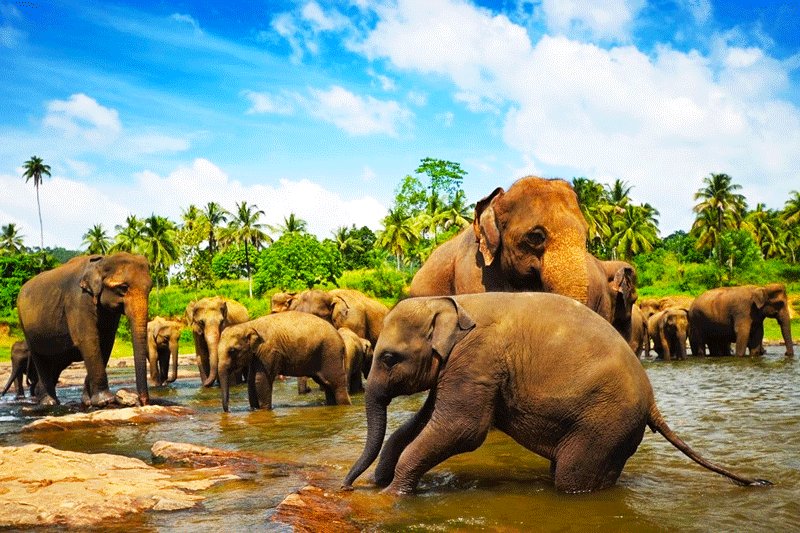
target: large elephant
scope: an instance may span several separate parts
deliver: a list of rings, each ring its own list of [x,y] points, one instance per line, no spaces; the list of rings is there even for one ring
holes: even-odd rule
[[[452,455],[477,449],[494,426],[528,449],[550,460],[557,490],[580,493],[614,485],[628,459],[636,450],[648,426],[699,464],[744,485],[769,483],[739,476],[702,458],[672,431],[659,413],[645,369],[613,327],[587,308],[561,295],[522,293],[489,293],[447,297],[407,299],[398,303],[386,319],[366,388],[367,438],[364,451],[343,480],[346,488],[378,457],[385,435],[388,405],[394,397],[431,389],[423,408],[391,435],[385,444],[375,474],[376,483],[390,493],[411,493],[424,473]]]
[[[0,396],[4,396],[14,382],[16,385],[16,398],[21,399],[25,397],[23,378],[26,377],[26,381],[30,388],[31,396],[34,397],[38,378],[35,367],[30,356],[30,351],[26,342],[24,340],[15,342],[11,348],[11,373],[7,382]]]
[[[587,224],[580,210],[575,192],[566,181],[544,179],[530,176],[518,180],[506,191],[498,188],[476,204],[473,226],[436,248],[414,277],[410,289],[410,296],[430,296],[502,291],[507,292],[531,291],[556,293],[571,297],[591,308],[611,322],[611,307],[605,275],[601,262],[586,250]]]
[[[688,311],[684,308],[670,307],[651,316],[648,322],[648,332],[653,344],[653,348],[660,358],[670,362],[673,357],[679,360],[686,359],[686,344],[689,328]]]
[[[240,324],[228,327],[222,334],[219,344],[219,373],[223,411],[228,412],[230,382],[241,369],[248,368],[248,391],[251,408],[272,409],[272,383],[278,375],[293,376],[311,376],[325,392],[327,405],[350,405],[351,401],[347,391],[348,384],[344,363],[345,351],[344,342],[335,328],[328,322],[311,314],[293,311],[288,311],[281,313],[271,314]]]
[[[148,355],[150,383],[154,387],[174,382],[177,378],[178,362],[178,343],[182,327],[181,323],[167,320],[159,316],[148,322]]]
[[[115,400],[109,389],[106,366],[110,357],[121,315],[125,314],[131,326],[137,392],[139,401],[143,406],[149,402],[147,383],[147,341],[148,299],[152,284],[147,260],[142,256],[122,252],[108,256],[96,255],[76,257],[56,268],[38,275],[24,284],[17,299],[20,321],[44,390],[40,400],[43,405],[58,404],[55,388],[59,375],[72,362],[84,360],[87,373],[84,386],[83,402],[95,406],[103,406]]]
[[[221,333],[229,326],[249,321],[248,311],[243,305],[233,300],[220,296],[204,298],[196,302],[191,302],[186,308],[187,323],[192,330],[198,367],[203,386],[210,387],[218,380],[218,346]]]
[[[365,361],[371,361],[372,355],[372,345],[369,340],[360,337],[347,327],[342,327],[337,330],[344,342],[345,350],[344,364],[348,379],[348,392],[351,394],[363,392],[362,373],[365,365]]]
[[[740,357],[745,355],[745,351],[748,347],[751,355],[759,355],[763,353],[763,322],[765,318],[775,318],[779,324],[786,348],[785,355],[790,357],[794,354],[787,294],[783,284],[774,283],[763,286],[742,286],[713,289],[705,292],[696,298],[689,309],[690,335],[690,344],[693,355],[705,355],[705,345],[709,348],[710,356],[730,355],[730,344],[735,341],[735,354]]]

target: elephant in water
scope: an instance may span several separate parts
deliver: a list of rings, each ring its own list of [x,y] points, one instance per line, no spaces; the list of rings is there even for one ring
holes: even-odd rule
[[[199,372],[203,386],[210,387],[217,381],[218,373],[218,346],[221,333],[229,326],[249,321],[248,311],[243,305],[235,301],[219,296],[204,298],[187,306],[186,313],[188,324],[192,329]]]
[[[143,406],[149,402],[147,379],[147,341],[148,299],[152,284],[147,260],[142,256],[121,252],[109,256],[96,255],[75,257],[63,265],[37,275],[22,286],[17,301],[20,320],[43,390],[40,405],[53,405],[58,403],[55,390],[58,377],[70,363],[83,360],[88,374],[84,383],[83,403],[102,407],[116,400],[109,390],[106,366],[111,354],[121,315],[125,314],[131,326],[138,400]]]
[[[150,382],[154,387],[174,382],[177,378],[178,360],[178,343],[182,326],[179,322],[170,321],[160,317],[156,317],[148,323],[148,358],[150,369]],[[171,370],[168,375],[171,363]]]
[[[7,382],[0,396],[5,395],[13,383],[16,383],[16,399],[22,399],[25,397],[23,377],[27,377],[27,383],[30,387],[31,396],[34,397],[38,378],[35,366],[32,361],[30,355],[30,351],[25,341],[16,341],[11,348],[11,373]]]
[[[551,294],[523,293],[487,293],[448,297],[414,298],[401,301],[387,316],[374,356],[365,396],[368,429],[364,451],[344,479],[346,489],[371,465],[383,448],[374,481],[387,492],[397,494],[413,492],[423,474],[451,456],[479,448],[492,426],[506,433],[523,446],[550,460],[556,489],[568,492],[585,492],[609,487],[617,481],[628,458],[636,451],[647,427],[657,432],[694,461],[743,485],[762,485],[770,482],[743,477],[705,460],[671,430],[659,412],[647,374],[637,358],[614,328],[586,307],[569,298]],[[388,406],[394,397],[427,390],[431,390],[421,410],[392,434],[384,445]]]
[[[683,308],[672,307],[658,312],[650,317],[648,324],[648,332],[653,344],[653,348],[660,357],[667,361],[671,361],[673,357],[680,360],[686,359],[686,343],[689,329],[688,312]]]

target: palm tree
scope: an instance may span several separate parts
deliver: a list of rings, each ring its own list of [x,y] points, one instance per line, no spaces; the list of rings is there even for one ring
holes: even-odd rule
[[[644,252],[650,252],[658,239],[657,219],[658,211],[648,204],[637,206],[628,203],[624,206],[622,215],[614,218],[614,233],[610,239],[610,243],[614,252],[619,254],[623,259],[630,260],[634,255]]]
[[[800,192],[796,191],[791,191],[789,199],[785,203],[781,216],[784,222],[791,225],[800,223]]]
[[[472,215],[474,212],[474,205],[470,205],[466,203],[466,193],[462,190],[458,190],[455,195],[453,201],[445,210],[443,214],[443,219],[444,229],[447,230],[452,227],[463,228],[472,224]]]
[[[114,240],[115,241],[110,250],[111,252],[122,251],[133,253],[138,253],[141,248],[143,240],[143,229],[144,225],[143,221],[134,215],[129,215],[126,219],[125,225],[116,225],[114,229],[118,232]]]
[[[741,189],[740,185],[732,183],[732,178],[726,174],[712,174],[702,180],[705,186],[696,192],[694,196],[694,200],[702,200],[692,208],[698,215],[692,228],[692,232],[698,236],[698,247],[702,249],[706,247],[716,251],[717,259],[720,265],[722,260],[721,254],[722,234],[726,231],[732,229],[738,229],[746,211],[746,201],[743,195],[734,192]]]
[[[606,239],[611,238],[611,225],[610,216],[611,208],[608,203],[605,189],[599,182],[586,178],[573,178],[572,185],[578,199],[579,206],[588,226],[587,239],[592,252],[597,252],[606,247]]]
[[[19,229],[15,223],[10,223],[3,226],[0,232],[0,254],[5,255],[11,255],[19,253],[25,250],[25,247],[23,241],[23,235],[19,234]]]
[[[44,250],[43,241],[43,228],[40,203],[39,194],[39,187],[42,182],[45,175],[49,177],[51,176],[49,165],[44,164],[42,159],[36,156],[33,156],[22,165],[25,170],[22,177],[24,177],[27,183],[32,177],[36,191],[38,213],[40,225],[40,249]]]
[[[142,236],[141,249],[149,261],[157,286],[157,291],[160,287],[160,280],[167,275],[169,267],[175,263],[178,257],[178,248],[175,241],[176,225],[170,220],[164,217],[153,214],[144,220],[142,230]]]
[[[82,236],[83,240],[83,245],[87,246],[86,252],[89,254],[99,254],[103,255],[107,254],[112,244],[102,224],[96,224],[91,228]]]
[[[281,234],[292,233],[301,233],[307,231],[307,222],[303,219],[296,217],[295,213],[290,213],[289,217],[284,217],[284,222],[278,228]]]
[[[249,294],[252,299],[252,281],[249,251],[249,246],[253,246],[257,251],[264,242],[270,242],[273,240],[263,231],[267,225],[258,222],[261,216],[266,214],[263,210],[259,210],[256,205],[248,205],[246,201],[243,201],[236,205],[236,210],[228,226],[221,236],[221,241],[227,245],[235,243],[244,245],[245,253],[246,266],[249,284]]]
[[[383,220],[384,229],[380,234],[378,238],[378,244],[395,256],[398,270],[400,269],[401,259],[418,240],[418,236],[414,229],[411,219],[400,209],[392,210],[390,209],[388,214]]]
[[[354,238],[350,229],[345,226],[341,226],[332,232],[334,238],[334,242],[337,248],[344,258],[348,253],[362,253],[365,251],[361,245],[360,241]],[[355,230],[355,226],[353,226],[353,230]]]
[[[766,209],[764,203],[758,203],[755,209],[748,213],[742,225],[750,231],[764,258],[769,258],[781,256],[785,252],[786,240],[782,237],[781,232],[782,226],[779,213],[776,210]]]
[[[620,208],[624,208],[631,201],[629,194],[633,187],[628,185],[624,180],[616,179],[612,185],[606,185],[605,195],[609,203]]]
[[[215,202],[208,202],[202,214],[208,226],[208,245],[210,254],[213,257],[216,251],[217,234],[221,225],[229,220],[227,219],[231,214]]]
[[[433,244],[436,244],[439,228],[444,225],[446,214],[446,208],[441,198],[437,192],[433,191],[427,198],[425,208],[414,220],[413,224],[423,233],[432,235]]]

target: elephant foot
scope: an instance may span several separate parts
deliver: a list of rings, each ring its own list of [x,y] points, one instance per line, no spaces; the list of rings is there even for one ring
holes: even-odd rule
[[[108,390],[104,390],[98,392],[91,397],[91,405],[95,407],[104,407],[116,401],[115,396]]]
[[[38,406],[43,407],[50,407],[60,405],[58,399],[53,397],[48,394],[41,398],[38,403]]]

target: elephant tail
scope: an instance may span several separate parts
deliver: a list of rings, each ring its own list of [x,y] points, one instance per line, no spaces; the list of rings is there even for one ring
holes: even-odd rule
[[[768,486],[773,484],[770,481],[756,478],[754,479],[744,477],[736,474],[725,468],[708,461],[695,451],[678,436],[669,426],[663,418],[656,405],[652,402],[647,423],[651,430],[659,433],[668,441],[688,457],[705,468],[729,478],[735,483],[741,486]]]

